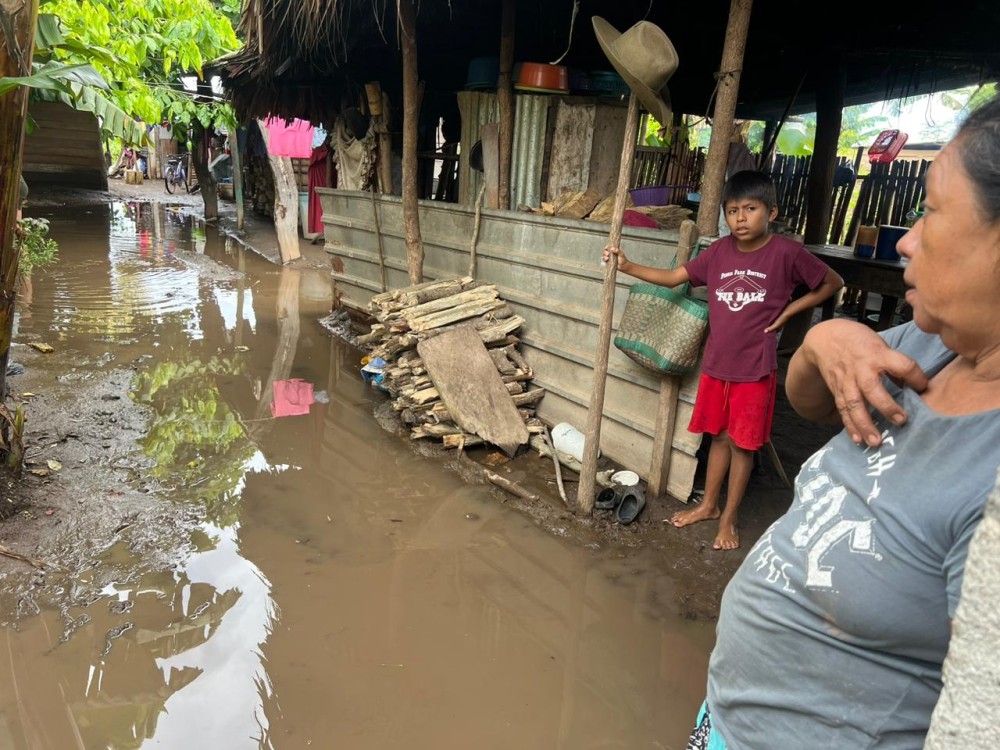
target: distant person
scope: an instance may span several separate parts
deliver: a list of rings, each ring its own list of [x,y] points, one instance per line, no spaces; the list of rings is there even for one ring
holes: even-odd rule
[[[797,476],[791,508],[764,533],[725,589],[708,674],[707,696],[688,750],[760,749],[907,750],[923,746],[942,687],[942,670],[960,597],[970,541],[996,482],[1000,455],[1000,135],[1000,98],[993,99],[970,114],[927,171],[925,213],[898,243],[897,250],[908,262],[904,276],[914,320],[879,333],[856,321],[835,318],[812,327],[790,361],[784,388],[791,404],[804,418],[842,424],[844,429],[807,460]],[[979,747],[997,746],[987,705],[967,720],[984,734]]]
[[[631,263],[618,247],[605,248],[604,260],[616,255],[618,270],[647,282],[671,288],[689,282],[694,286],[708,286],[709,299],[709,331],[695,405],[688,431],[709,434],[713,436],[709,452],[704,499],[694,507],[674,514],[671,521],[678,528],[703,520],[719,519],[719,529],[713,545],[719,551],[739,548],[738,512],[753,466],[753,453],[770,440],[777,380],[777,334],[790,318],[823,302],[843,286],[842,278],[795,240],[768,232],[769,223],[777,214],[775,187],[766,175],[751,170],[735,173],[724,185],[722,201],[731,233],[713,242],[706,250],[678,269],[652,268]],[[790,302],[792,292],[800,283],[812,291]],[[720,510],[720,494],[728,474],[726,506]]]

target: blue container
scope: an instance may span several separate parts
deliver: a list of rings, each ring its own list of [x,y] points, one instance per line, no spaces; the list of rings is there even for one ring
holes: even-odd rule
[[[479,57],[471,60],[468,64],[466,89],[479,90],[496,90],[499,74],[499,57]]]
[[[875,259],[891,261],[898,261],[900,257],[896,249],[897,242],[909,231],[907,227],[903,227],[884,225],[879,225],[878,237],[875,249]]]

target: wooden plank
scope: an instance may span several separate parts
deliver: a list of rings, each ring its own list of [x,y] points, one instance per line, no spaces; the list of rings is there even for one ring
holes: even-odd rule
[[[485,204],[487,208],[495,209],[499,207],[499,141],[498,126],[494,124],[482,125],[480,133],[483,153],[483,172],[486,185],[486,199]]]
[[[528,442],[529,434],[520,415],[476,330],[470,326],[461,326],[418,343],[417,350],[427,368],[428,374],[453,420],[467,433],[478,435],[512,456],[520,446]]]

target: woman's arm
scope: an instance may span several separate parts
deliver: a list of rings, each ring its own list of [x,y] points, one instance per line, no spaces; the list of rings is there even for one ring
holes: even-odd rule
[[[617,270],[646,282],[668,287],[674,287],[689,281],[690,277],[685,267],[674,269],[667,269],[650,267],[637,264],[628,260],[620,248],[609,246],[603,250],[603,261],[608,262],[613,255],[617,261]]]
[[[842,319],[834,319],[822,322],[812,327],[790,361],[785,382],[786,395],[795,410],[803,417],[816,421],[832,423],[841,422],[854,442],[875,446],[881,444],[881,437],[869,412],[869,404],[895,424],[906,422],[906,413],[883,386],[882,376],[887,375],[919,392],[927,388],[927,377],[913,359],[890,348],[880,336],[865,325]]]

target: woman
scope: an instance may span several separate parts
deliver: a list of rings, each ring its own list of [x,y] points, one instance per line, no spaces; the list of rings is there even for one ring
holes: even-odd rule
[[[725,591],[709,673],[707,700],[689,748],[822,748],[920,748],[941,688],[941,668],[950,640],[950,622],[958,602],[969,540],[995,485],[1000,452],[1000,98],[974,111],[928,169],[923,216],[898,244],[898,252],[909,261],[904,276],[914,320],[880,335],[857,323],[834,319],[814,326],[790,362],[785,390],[794,408],[807,419],[840,421],[846,428],[806,462],[796,480],[795,498],[789,511],[763,534]]]

